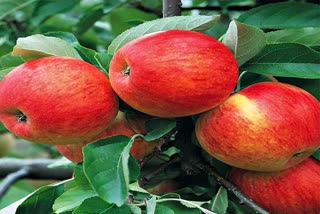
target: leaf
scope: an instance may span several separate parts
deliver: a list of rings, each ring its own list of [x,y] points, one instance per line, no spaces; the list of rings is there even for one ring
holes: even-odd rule
[[[9,131],[6,129],[7,128],[3,125],[4,124],[0,122],[0,133],[3,132]]]
[[[71,9],[81,1],[79,0],[67,0],[69,1],[61,0],[44,0],[46,1],[41,0],[40,2],[39,0],[34,10],[33,14],[31,18],[31,23],[36,26],[40,24],[43,20],[50,16],[63,12],[65,12]]]
[[[131,212],[129,213],[134,214],[142,214],[141,208],[133,204],[128,204],[129,207]]]
[[[74,172],[74,178],[75,182],[78,186],[85,185],[89,184],[89,182],[83,170],[83,165],[84,164],[80,163],[76,165]]]
[[[75,26],[74,30],[78,36],[79,35],[80,35],[87,31],[90,27],[92,27],[94,23],[100,19],[104,14],[102,6],[102,4],[98,3],[100,4],[95,5],[91,8],[87,9],[86,13],[83,15]]]
[[[15,1],[9,0],[0,0],[0,6],[1,4],[0,11],[0,20],[1,20],[6,17],[6,16],[11,14],[18,10],[19,10],[39,0],[13,0]]]
[[[154,118],[146,122],[146,127],[147,133],[144,138],[147,141],[152,141],[158,139],[163,136],[170,132],[176,125],[176,120],[174,119],[155,118]]]
[[[313,155],[313,157],[317,159],[318,160],[320,160],[320,149],[318,149]]]
[[[267,39],[267,43],[271,44],[278,43],[296,43],[308,46],[320,46],[320,28],[303,28],[301,29],[289,29],[281,30],[270,32],[266,34]]]
[[[23,38],[18,38],[17,43],[13,50],[13,55],[15,56],[20,55],[25,61],[46,56],[67,56],[75,58],[82,59],[77,52],[70,44],[63,40],[58,38],[45,36],[43,35],[38,34],[30,36]]]
[[[10,67],[12,68],[8,68],[1,70],[0,71],[0,81],[12,70],[16,67]]]
[[[120,135],[107,138],[87,145],[83,148],[84,154],[84,160],[83,164],[85,173],[90,183],[93,188],[102,199],[109,203],[115,203],[118,207],[124,204],[127,198],[129,189],[129,179],[130,181],[128,164],[129,158],[129,152],[132,142],[131,138],[124,136]]]
[[[146,34],[165,30],[174,29],[197,30],[203,30],[207,29],[216,23],[221,16],[208,16],[200,15],[198,16],[186,16],[168,17],[155,20],[146,22],[130,29],[125,31],[113,40],[108,49],[108,55],[112,55],[121,47],[128,42],[133,40]]]
[[[104,62],[101,62],[101,60],[105,60],[108,62],[109,62],[109,58],[106,56],[104,56],[108,54],[104,53],[99,53],[94,50],[82,46],[78,43],[74,43],[73,46],[78,52],[83,59],[85,61],[95,66],[99,69],[103,71],[107,74],[108,73],[106,69],[105,68]]]
[[[269,4],[259,7],[250,10],[240,15],[241,16],[237,19],[241,22],[261,28],[275,29],[292,28],[315,27],[319,27],[320,19],[319,13],[320,9],[320,6],[316,4],[299,2],[280,2],[282,3]]]
[[[301,78],[316,79],[320,79],[320,53],[306,46],[290,43],[283,43],[281,44],[276,44],[268,45],[257,55],[243,66],[241,67],[245,70],[256,73],[274,75],[272,76],[294,77]]]
[[[58,159],[53,163],[49,165],[48,164],[48,168],[53,168],[68,169],[74,169],[75,165],[75,164],[68,159],[63,156],[59,159]]]
[[[156,196],[154,196],[152,197],[146,201],[146,206],[147,214],[154,214],[156,209]]]
[[[153,213],[158,214],[175,214],[175,212],[170,208],[166,206],[157,204],[156,207],[155,212]]]
[[[53,210],[57,213],[61,213],[72,210],[80,205],[84,200],[92,197],[97,195],[93,189],[92,189],[90,185],[80,185],[82,186],[77,186],[65,192],[56,199],[53,205]]]
[[[240,66],[253,57],[266,46],[266,39],[263,31],[255,27],[247,25],[241,23],[233,20],[230,24],[228,29],[224,37],[223,42],[234,54],[237,60],[239,66]]]
[[[12,53],[7,53],[9,54],[6,54],[0,57],[0,70],[11,68],[13,68],[23,63],[24,63],[24,62],[20,56],[13,56]]]
[[[81,204],[81,205],[74,210],[72,214],[98,214],[103,213],[112,208],[114,205],[106,202],[99,197],[97,196],[94,197],[85,199]]]
[[[210,208],[211,208],[212,211],[219,213],[226,213],[228,206],[228,197],[227,190],[222,186],[221,186],[218,191],[213,200]]]
[[[16,214],[23,214],[30,213],[35,214],[52,213],[52,206],[56,198],[57,198],[62,194],[64,190],[64,186],[69,182],[72,182],[72,180],[68,180],[53,184],[46,186],[40,188],[33,193],[25,200],[20,205],[17,209]]]
[[[78,43],[78,40],[77,39],[72,33],[60,31],[53,31],[45,33],[42,35],[50,37],[54,37],[62,39],[67,42],[71,44],[76,43]]]
[[[165,202],[160,204],[164,205],[165,205],[165,206],[170,208],[174,213],[175,214],[201,214],[201,211],[198,209],[193,208],[189,208],[185,206],[184,207],[181,203],[173,202]]]

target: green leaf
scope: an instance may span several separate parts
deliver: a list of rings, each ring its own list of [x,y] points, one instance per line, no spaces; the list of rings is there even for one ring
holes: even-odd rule
[[[31,19],[31,23],[36,26],[40,24],[43,20],[50,16],[60,13],[65,12],[71,9],[81,1],[79,0],[67,0],[69,1],[61,0],[44,0],[46,1],[41,0],[40,2],[39,0],[36,6]]]
[[[83,59],[84,60],[89,63],[95,66],[99,69],[103,71],[107,74],[108,65],[107,67],[102,60],[106,60],[106,62],[109,62],[110,60],[107,54],[105,53],[99,53],[93,50],[82,46],[78,43],[74,43],[73,46],[78,52]]]
[[[56,199],[53,205],[53,210],[57,213],[61,213],[72,210],[80,205],[84,200],[92,197],[97,195],[93,189],[92,189],[90,185],[80,185],[82,186],[77,186],[65,192],[60,196]]]
[[[78,40],[77,39],[72,33],[60,31],[52,31],[50,32],[44,33],[43,35],[50,37],[54,37],[62,39],[71,44],[76,43],[78,43]]]
[[[16,67],[10,67],[12,68],[8,68],[0,70],[0,81],[12,70]]]
[[[118,207],[124,204],[127,198],[129,189],[129,179],[130,181],[128,164],[129,158],[129,152],[131,145],[133,141],[128,137],[120,135],[107,138],[87,145],[83,148],[84,154],[84,160],[83,164],[85,173],[90,183],[93,188],[102,199],[109,203],[115,203]]]
[[[284,2],[272,4],[268,4],[263,6],[252,9],[242,14],[238,19],[241,22],[261,28],[277,29],[290,28],[316,27],[319,27],[320,19],[319,13],[320,7],[318,4],[295,2]]]
[[[129,213],[134,214],[142,214],[141,208],[133,204],[129,204],[128,206],[129,206],[131,212]]]
[[[105,212],[110,209],[115,205],[111,204],[110,204],[101,199],[101,198],[97,196],[95,197],[89,198],[84,200],[79,207],[74,210],[72,214],[100,214]]]
[[[83,170],[83,165],[84,164],[80,163],[76,165],[74,172],[74,179],[76,184],[80,186],[82,185],[86,185],[90,183],[89,182]]]
[[[170,208],[166,206],[157,204],[156,207],[154,214],[175,214],[175,212]]]
[[[68,180],[60,182],[59,183],[46,186],[40,188],[30,195],[17,209],[16,214],[23,214],[30,213],[35,214],[52,213],[52,206],[56,198],[57,198],[63,193],[65,185],[70,182],[72,182],[72,180]]]
[[[8,131],[4,125],[0,122],[0,132],[4,132]]]
[[[197,30],[203,30],[207,29],[216,23],[220,17],[218,16],[208,16],[201,15],[197,16],[186,16],[168,17],[146,22],[135,27],[125,31],[116,38],[112,42],[108,48],[108,54],[112,55],[122,46],[130,41],[131,41],[146,34],[165,30],[174,29]]]
[[[0,11],[0,21],[8,15],[12,14],[16,11],[21,9],[39,0],[4,0],[0,0],[0,6],[1,4]]]
[[[228,29],[223,39],[223,43],[233,52],[237,60],[239,66],[240,66],[249,60],[253,57],[265,47],[266,43],[266,39],[263,31],[255,27],[247,25],[241,23],[233,20],[230,24]]]
[[[154,196],[152,197],[146,201],[146,206],[147,214],[154,214],[156,209],[156,196]]]
[[[125,205],[120,207],[114,206],[111,208],[99,214],[130,214],[130,210],[129,206]]]
[[[147,133],[144,138],[147,141],[152,141],[158,139],[171,131],[171,130],[175,128],[176,124],[176,120],[174,119],[155,118],[146,122],[146,127]]]
[[[80,35],[87,31],[90,27],[92,27],[94,23],[100,19],[104,14],[102,6],[103,5],[99,3],[98,5],[95,5],[91,8],[87,9],[86,13],[81,17],[79,21],[75,26],[74,32],[75,31],[77,35]]]
[[[274,75],[272,76],[292,77],[314,79],[320,79],[320,53],[306,46],[298,44],[286,43],[276,44],[268,45],[257,55],[243,66],[241,67],[245,70],[256,73]]]
[[[9,53],[0,57],[0,70],[4,69],[13,68],[23,63],[24,63],[24,62],[20,56],[13,56],[12,53]]]
[[[161,203],[161,205],[165,205],[165,206],[170,208],[174,213],[175,214],[201,214],[201,211],[199,209],[193,208],[189,208],[185,206],[184,206],[180,203],[176,202],[172,202],[171,201],[167,202]]]
[[[212,199],[211,207],[210,207],[212,211],[219,213],[226,213],[228,206],[228,197],[227,190],[222,186],[221,186],[218,191],[213,200]]]
[[[320,160],[320,149],[318,149],[313,155],[313,157],[317,159],[318,160]]]
[[[63,40],[55,37],[49,37],[39,34],[34,35],[23,38],[19,38],[16,45],[13,50],[13,55],[20,55],[25,61],[29,60],[42,57],[49,56],[67,56],[75,58],[81,59],[80,55],[77,52],[70,44]]]
[[[281,30],[270,32],[266,34],[267,39],[267,43],[271,44],[278,43],[296,43],[308,46],[320,46],[320,28],[303,28],[301,29],[289,29]]]

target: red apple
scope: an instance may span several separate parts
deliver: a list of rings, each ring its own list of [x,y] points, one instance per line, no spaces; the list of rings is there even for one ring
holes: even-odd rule
[[[160,194],[170,192],[172,192],[178,189],[179,189],[180,184],[173,180],[163,180],[165,181],[161,181],[160,183],[146,189],[149,193],[154,194]]]
[[[233,90],[236,84],[238,76],[238,69],[236,61],[234,57],[227,47],[214,38],[210,36],[197,32],[185,30],[169,30],[145,35],[126,44],[116,52],[111,61],[109,72],[111,85],[115,91],[126,103],[140,111],[148,114],[163,117],[179,117],[191,115],[206,111],[216,106],[228,97]]]
[[[70,160],[76,163],[81,162],[83,158],[82,148],[89,143],[108,137],[118,135],[124,135],[130,137],[138,133],[143,134],[147,133],[144,127],[146,121],[151,118],[147,117],[141,116],[119,112],[116,118],[109,128],[108,128],[99,136],[95,140],[90,140],[86,142],[78,144],[62,145],[57,145],[56,147],[61,154]],[[161,145],[161,140],[157,140],[148,142],[139,137],[137,137],[134,142],[131,148],[130,152],[133,157],[138,160],[149,154],[153,151],[155,147]]]
[[[13,69],[0,83],[0,119],[7,128],[16,135],[27,140],[40,143],[53,144],[71,144],[83,142],[99,135],[112,123],[118,111],[118,98],[112,89],[108,79],[102,72],[92,65],[84,61],[73,58],[57,56],[50,56],[29,61]]]
[[[222,161],[233,166],[240,168],[257,171],[273,171],[284,170],[297,164],[307,158],[319,148],[320,144],[320,104],[314,97],[304,90],[294,86],[282,83],[270,82],[253,84],[230,97],[222,104],[216,108],[201,115],[196,124],[196,135],[201,145],[209,154]]]
[[[268,173],[248,171],[235,168],[230,171],[229,180],[235,184],[249,197],[272,213],[275,214],[318,214],[320,210],[320,162],[312,158],[308,158],[308,159],[294,167],[286,170],[285,171]]]

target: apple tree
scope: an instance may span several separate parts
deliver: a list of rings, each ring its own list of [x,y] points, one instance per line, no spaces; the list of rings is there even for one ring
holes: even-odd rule
[[[49,159],[30,159],[6,158],[0,159],[0,213],[60,213],[64,214],[97,213],[145,213],[149,214],[174,213],[279,213],[283,212],[318,213],[320,197],[320,149],[320,30],[319,1],[276,1],[230,0],[226,1],[196,0],[123,0],[97,1],[0,0],[0,142],[1,154],[5,150],[3,137],[13,131],[19,144],[24,142],[22,138],[43,144],[27,142],[30,147],[36,145],[50,152]],[[41,70],[41,78],[49,81],[44,84],[30,87],[39,87],[37,95],[27,94],[33,109],[39,112],[43,103],[51,109],[44,116],[48,128],[56,117],[63,118],[63,124],[54,131],[65,130],[67,126],[80,127],[81,122],[69,122],[84,109],[93,111],[100,108],[99,92],[83,96],[91,101],[80,105],[79,96],[60,97],[55,101],[62,106],[73,105],[79,108],[65,117],[53,114],[56,103],[41,102],[57,95],[60,88],[70,91],[82,84],[75,77],[69,85],[59,83],[59,73],[65,78],[70,72],[82,73],[78,66],[63,64],[70,58],[89,70],[94,70],[103,75],[98,77],[99,83],[106,78],[117,96],[117,107],[108,118],[109,124],[100,124],[106,113],[92,113],[87,120],[87,129],[71,140],[61,134],[46,141],[48,133],[40,131],[47,126],[38,127],[40,136],[33,140],[13,129],[3,115],[10,100],[22,98],[17,92],[21,84],[28,84],[27,78],[38,78],[36,72],[29,77],[26,72],[41,66],[48,66]],[[166,66],[175,66],[181,73],[190,63],[191,68],[222,66],[226,71],[233,62],[236,67],[234,75],[210,73],[204,85],[210,85],[203,93],[183,87],[195,84],[201,75],[193,77],[194,82],[179,82],[182,78],[167,79]],[[123,76],[128,77],[133,72],[133,63],[136,70],[147,70],[150,63],[156,77],[143,76],[130,90],[119,93],[124,87],[115,87],[117,82],[112,78],[123,56],[132,66],[121,67]],[[227,84],[232,89],[214,106],[190,114],[190,106],[199,106],[208,104],[210,100],[189,101],[195,93],[197,98],[213,89],[221,92]],[[18,180],[25,178],[59,180],[16,196],[8,190]],[[180,88],[186,100],[169,100],[169,106],[163,104],[162,94],[167,92],[160,87],[152,90],[159,82],[164,86],[170,85],[167,100]],[[155,64],[174,52],[174,45],[163,46],[167,41],[186,45],[174,57],[162,64]],[[220,46],[213,51],[224,49],[216,57],[203,58],[213,48],[204,44],[200,37]],[[103,135],[87,136],[98,129],[90,129],[98,119],[99,128],[106,130]],[[27,122],[28,116],[21,111],[13,113],[19,123]],[[194,55],[186,60],[189,51],[201,49],[202,59]],[[19,81],[7,83],[12,72],[19,73]],[[252,141],[262,145],[264,150],[258,150],[256,146],[247,143]],[[45,88],[52,83],[55,87],[49,95]],[[143,93],[135,94],[135,88],[142,85]],[[52,67],[58,78],[50,79]],[[197,38],[188,44],[189,33]],[[177,103],[181,103],[188,113],[184,114]],[[95,87],[78,90],[77,95]],[[56,59],[54,66],[49,67],[50,59]],[[156,114],[162,106],[166,113]],[[226,79],[219,85],[214,80]],[[140,49],[134,50],[138,43],[142,44]],[[298,191],[289,188],[295,184]],[[147,39],[154,41],[145,46]],[[152,104],[144,100],[149,96]],[[64,73],[63,66],[71,71]],[[89,83],[89,77],[85,77],[84,82]],[[214,62],[206,67],[207,61]],[[155,91],[161,92],[155,96]],[[147,110],[154,107],[154,111]]]

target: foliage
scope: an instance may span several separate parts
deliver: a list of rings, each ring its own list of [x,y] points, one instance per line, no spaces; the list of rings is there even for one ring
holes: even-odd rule
[[[312,3],[298,2],[294,1],[270,4],[255,7],[254,1],[247,0],[219,1],[201,0],[183,1],[183,17],[160,18],[162,3],[158,1],[145,0],[133,1],[128,0],[94,1],[77,0],[67,1],[60,0],[56,1],[37,0],[19,1],[0,0],[0,80],[15,67],[31,59],[53,55],[63,55],[82,59],[94,65],[108,75],[109,60],[119,47],[136,38],[149,33],[169,29],[184,29],[202,31],[222,41],[236,56],[241,74],[239,78],[237,90],[257,82],[278,80],[296,85],[308,91],[320,100],[320,19],[319,14],[320,6]],[[153,195],[138,186],[139,178],[143,177],[180,152],[181,148],[172,147],[142,167],[130,155],[129,151],[134,137],[116,136],[87,145],[84,149],[84,161],[75,167],[74,179],[43,187],[35,191],[19,206],[17,213],[57,213],[154,213],[158,214],[165,213],[244,213],[245,209],[229,196],[225,188],[202,175],[187,175],[177,164],[173,164],[150,181],[150,185],[170,178],[183,183],[181,189],[173,193]],[[146,127],[148,133],[143,137],[148,141],[165,137],[179,126],[174,119],[157,119],[148,123]],[[228,7],[252,6],[252,10],[234,13]],[[212,11],[210,7],[221,7],[221,11]],[[224,164],[220,163],[223,172],[229,170]],[[6,131],[4,126],[0,123],[0,131]],[[319,151],[313,156],[320,160]],[[175,140],[175,134],[170,136]],[[122,110],[127,110],[124,105]],[[219,162],[208,158],[213,162]]]

